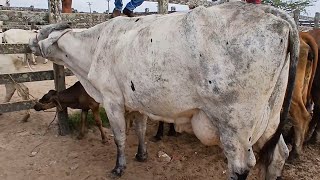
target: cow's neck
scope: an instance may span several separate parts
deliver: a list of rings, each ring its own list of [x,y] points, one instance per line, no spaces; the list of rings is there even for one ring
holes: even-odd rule
[[[88,75],[91,65],[98,38],[101,32],[102,25],[98,25],[94,27],[82,32],[73,32],[67,33],[60,38],[57,43],[60,51],[56,53],[55,57],[63,61],[63,65],[70,69],[77,77],[85,89],[89,94],[92,97],[98,102],[100,103],[102,102],[102,98],[99,92],[88,80]]]
[[[67,33],[61,37],[58,41],[58,46],[62,53],[58,53],[58,58],[62,60],[64,63],[64,65],[73,71],[79,72],[81,76],[87,76],[88,72],[89,72],[92,60],[93,52],[96,46],[97,37],[96,39],[97,33],[91,30],[85,30],[87,31],[79,32],[73,32]]]

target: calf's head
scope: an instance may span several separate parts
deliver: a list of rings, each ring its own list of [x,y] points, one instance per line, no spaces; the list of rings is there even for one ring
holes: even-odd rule
[[[38,56],[42,56],[46,58],[54,57],[54,53],[57,53],[59,50],[57,43],[56,43],[60,38],[62,36],[71,30],[70,27],[70,23],[63,22],[63,23],[52,24],[50,25],[45,26],[38,31],[37,35],[33,38],[29,39],[29,46],[33,53]],[[58,63],[59,65],[59,62],[55,62]]]
[[[57,91],[53,90],[51,90],[46,94],[37,102],[36,103],[34,107],[35,110],[38,111],[44,110],[56,107],[61,108],[61,106],[58,99],[58,95]]]

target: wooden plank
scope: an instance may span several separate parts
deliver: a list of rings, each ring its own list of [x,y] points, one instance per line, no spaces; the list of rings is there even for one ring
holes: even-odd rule
[[[4,21],[4,25],[7,22],[18,22],[26,24],[26,23],[30,22],[34,22],[42,24],[46,24],[49,22],[49,18],[48,13],[44,12],[23,11],[0,10],[0,21]],[[97,24],[103,22],[104,22],[110,19],[110,15],[106,14],[92,13],[93,14],[87,13],[61,13],[61,19],[62,21],[66,21],[74,23],[92,23]]]
[[[31,22],[33,22],[37,24],[37,25],[42,24],[40,25],[48,24],[49,22],[49,18],[48,13],[44,12],[22,11],[21,11],[0,10],[0,21],[4,21],[4,25],[8,25],[8,23],[16,22],[22,24],[27,25]],[[73,24],[81,23],[85,23],[95,25],[106,21],[110,19],[111,15],[110,14],[94,13],[61,13],[61,20],[64,21],[70,22]],[[151,12],[147,13],[143,12],[135,12],[135,15],[140,16],[148,15],[153,14],[157,14],[157,12]],[[168,12],[172,14],[172,11]]]
[[[53,70],[49,70],[47,71],[28,72],[22,73],[4,74],[0,74],[0,84],[5,84],[12,83],[12,79],[18,83],[29,82],[37,81],[54,80],[54,74]],[[68,76],[73,76],[73,74],[69,69],[65,69],[65,75]],[[12,78],[11,80],[11,76]]]
[[[0,54],[21,54],[30,53],[32,52],[28,45],[29,44],[0,44]]]
[[[30,109],[32,109],[35,104],[34,100],[24,100],[26,101],[15,102],[11,102],[0,104],[0,113],[4,113],[18,111]]]
[[[64,67],[56,64],[53,64],[55,89],[59,92],[66,89],[65,82],[65,74]],[[62,20],[60,9],[60,0],[49,0],[48,2],[49,16],[49,21],[51,24],[61,22]],[[62,109],[64,110],[58,112],[59,132],[59,134],[63,136],[71,133],[68,121],[68,115],[67,108]]]
[[[0,10],[4,10],[19,11],[29,11],[42,12],[46,12],[49,10],[47,9],[35,8],[31,6],[29,7],[10,7],[0,6]]]
[[[6,21],[11,22],[18,22],[26,24],[26,23],[31,22],[44,23],[48,23],[48,13],[44,12],[40,12],[22,11],[18,11],[4,10],[0,10],[0,21],[4,21],[4,25]]]
[[[10,29],[18,29],[29,30],[31,29],[31,25],[16,24],[13,24],[9,25],[5,25],[1,26],[3,32]]]
[[[178,0],[168,0],[169,3],[183,5],[193,5],[202,6],[209,7],[214,5],[221,4],[221,2],[219,1],[204,1],[206,0],[200,1],[194,1]],[[147,1],[154,2],[158,2],[158,0],[149,0]]]
[[[5,25],[1,26],[2,30],[5,31],[11,29],[20,29],[29,30],[31,29],[31,25],[15,24],[7,24],[9,25]],[[77,24],[72,24],[71,27],[74,28],[89,28],[94,26],[98,23],[75,23]],[[33,29],[40,29],[44,26],[42,25],[35,25],[35,28]]]

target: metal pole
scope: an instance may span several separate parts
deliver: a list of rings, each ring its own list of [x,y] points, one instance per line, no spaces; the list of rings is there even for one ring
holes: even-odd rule
[[[314,28],[319,28],[320,12],[316,12],[314,20]]]
[[[110,14],[110,9],[109,4],[110,0],[107,0],[108,6],[108,14]]]
[[[89,6],[90,14],[91,12],[91,7],[92,3],[91,2],[87,2]]]

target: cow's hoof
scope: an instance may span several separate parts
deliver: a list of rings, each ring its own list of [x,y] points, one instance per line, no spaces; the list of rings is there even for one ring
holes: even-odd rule
[[[113,175],[121,177],[119,176],[122,176],[124,174],[124,170],[127,168],[124,166],[117,166],[119,167],[115,167],[111,172]]]
[[[293,164],[299,160],[299,154],[294,150],[291,152],[290,153],[288,159],[288,161],[287,162],[291,164]]]
[[[172,136],[177,137],[181,134],[175,131],[169,131],[168,134],[168,136]]]
[[[23,117],[22,122],[28,122],[29,117],[30,119],[30,114],[27,114]]]
[[[161,140],[162,138],[159,136],[154,136],[150,138],[150,141],[155,142],[157,142]]]
[[[140,153],[142,154],[137,153],[135,157],[137,161],[141,162],[145,162],[146,161],[148,157],[148,153],[147,152],[145,153]]]
[[[101,142],[103,144],[107,144],[108,141],[106,139],[102,139]]]
[[[318,134],[314,132],[314,133],[311,137],[306,143],[307,144],[314,144],[312,145],[319,144],[320,142],[320,138]]]
[[[240,174],[236,173],[237,179],[238,180],[246,180],[249,173],[249,171],[245,171],[244,173]]]
[[[77,137],[78,140],[82,140],[84,137],[84,135],[83,134],[79,134]]]
[[[279,176],[279,177],[276,178],[276,180],[282,180],[283,178]]]

